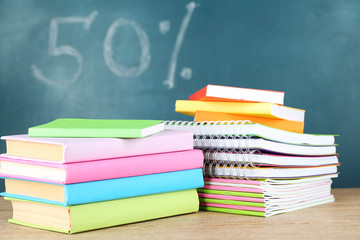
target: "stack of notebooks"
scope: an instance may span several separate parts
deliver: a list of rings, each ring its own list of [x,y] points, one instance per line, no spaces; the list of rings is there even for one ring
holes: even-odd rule
[[[337,155],[334,135],[326,135],[304,134],[304,110],[287,107],[283,106],[284,100],[284,92],[239,88],[213,85],[209,85],[190,96],[188,100],[177,100],[176,105],[176,111],[194,117],[194,122],[180,121],[165,121],[165,128],[170,129],[192,131],[194,135],[194,147],[203,151],[205,160],[204,169],[205,184],[203,188],[198,189],[201,210],[260,216],[265,217],[334,201],[334,197],[331,193],[331,179],[337,177],[337,168],[339,164]]]
[[[27,135],[5,136],[1,139],[6,140],[7,152],[0,156],[0,176],[5,179],[6,192],[1,194],[13,204],[13,216],[9,222],[32,227],[67,233],[72,233],[165,217],[199,211],[199,201],[196,189],[204,186],[202,171],[203,161],[203,151],[193,149],[193,136],[191,132],[165,130],[163,121],[147,120],[100,120],[78,119],[58,119],[50,123],[30,128]]]

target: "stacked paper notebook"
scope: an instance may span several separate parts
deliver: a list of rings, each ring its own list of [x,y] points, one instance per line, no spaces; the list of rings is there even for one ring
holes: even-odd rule
[[[0,157],[0,176],[5,178],[6,192],[1,194],[13,204],[13,216],[8,222],[66,233],[72,233],[182,214],[198,211],[199,201],[196,189],[204,186],[202,173],[203,155],[201,151],[193,149],[193,136],[191,132],[168,130],[163,131],[165,125],[160,121],[138,120],[105,120],[59,119],[53,122],[29,129],[29,135],[18,135],[1,137],[6,140],[7,152]]]
[[[203,151],[205,160],[204,166],[205,186],[198,190],[201,210],[260,216],[265,217],[334,201],[334,197],[331,193],[331,179],[337,177],[338,158],[336,152],[335,140],[334,135],[324,135],[304,134],[304,110],[287,107],[283,106],[284,93],[280,92],[230,87],[209,85],[184,100],[177,100],[175,111],[195,117],[193,122],[179,121],[169,121],[165,123],[165,129],[172,129],[190,131],[194,132],[194,147]]]

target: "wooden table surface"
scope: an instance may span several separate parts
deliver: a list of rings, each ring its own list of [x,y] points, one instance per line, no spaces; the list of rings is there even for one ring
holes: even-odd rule
[[[87,232],[69,235],[30,228],[8,223],[6,220],[12,216],[12,210],[10,202],[0,198],[0,239],[9,240],[29,240],[34,239],[38,240],[85,239],[91,240],[98,239],[177,239],[255,239],[259,240],[268,239],[338,239],[343,240],[360,239],[360,188],[358,189],[332,189],[336,199],[335,202],[309,208],[266,218],[228,214],[224,213],[202,212],[154,220]]]

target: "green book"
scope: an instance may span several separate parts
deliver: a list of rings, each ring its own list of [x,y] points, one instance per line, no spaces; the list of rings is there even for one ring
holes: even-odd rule
[[[65,233],[74,233],[125,224],[189,213],[198,211],[199,207],[199,201],[196,189],[182,191],[172,192],[129,198],[87,204],[75,205],[66,207],[49,204],[11,198],[4,198],[11,201],[13,206],[13,218],[9,222],[26,226]]]
[[[199,189],[196,190],[200,193],[214,194],[227,195],[234,196],[249,197],[260,198],[264,198],[264,194],[258,193],[244,192],[230,191],[222,190],[204,189],[199,188]]]
[[[211,198],[201,198],[200,196],[199,200],[200,202],[207,203],[215,203],[224,204],[235,205],[248,206],[257,207],[261,207],[265,208],[265,203],[257,202],[250,202],[234,200],[221,199]]]
[[[73,137],[81,138],[84,137],[89,138],[93,137],[100,138],[141,138],[160,132],[164,130],[164,123],[160,120],[137,120],[105,119],[57,119],[53,121],[42,125],[29,128],[28,133],[29,137],[60,137],[64,138]]]
[[[214,207],[204,206],[200,206],[200,210],[205,211],[210,211],[226,213],[236,214],[245,215],[255,216],[264,217],[266,216],[266,213],[264,212],[251,211],[247,210],[242,210],[227,208]]]

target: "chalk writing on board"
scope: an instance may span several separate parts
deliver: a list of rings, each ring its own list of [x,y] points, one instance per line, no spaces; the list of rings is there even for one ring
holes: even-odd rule
[[[181,77],[186,80],[190,80],[192,76],[192,69],[187,67],[183,67],[180,74]]]
[[[78,79],[82,71],[83,58],[81,54],[74,48],[72,46],[68,45],[57,46],[58,32],[58,28],[59,24],[71,24],[82,23],[85,31],[89,31],[92,24],[98,14],[98,11],[93,11],[89,16],[85,18],[79,17],[65,17],[53,18],[50,23],[48,56],[53,56],[68,55],[75,58],[78,64],[78,67],[76,71],[72,76],[72,78],[68,80],[63,80],[69,84],[75,83]],[[43,75],[40,69],[36,65],[32,65],[32,70],[35,78],[41,81],[51,85],[57,85],[60,83],[53,80]]]
[[[144,30],[140,25],[133,21],[129,21],[123,18],[119,18],[110,26],[107,32],[106,37],[104,43],[104,57],[106,64],[113,73],[121,77],[135,77],[141,75],[145,71],[146,71],[149,66],[151,58],[150,51],[150,44],[148,36]],[[129,67],[116,63],[113,58],[112,42],[118,28],[127,25],[131,26],[135,31],[138,37],[141,49],[141,55],[140,60],[138,65]]]
[[[151,61],[150,44],[149,38],[146,32],[141,25],[136,22],[123,18],[118,18],[109,27],[106,34],[103,45],[103,54],[106,65],[110,71],[119,77],[125,77],[129,78],[139,76],[145,72],[149,67]],[[88,17],[60,17],[54,18],[50,21],[49,36],[49,42],[48,55],[52,57],[67,55],[73,57],[77,62],[78,67],[70,79],[64,79],[61,81],[56,81],[44,75],[40,69],[34,63],[31,67],[34,77],[38,80],[53,86],[64,85],[69,85],[75,83],[79,78],[83,70],[83,57],[77,49],[69,45],[57,46],[58,30],[60,24],[75,24],[82,23],[84,30],[89,31],[91,26],[98,14],[98,11],[93,11]],[[118,29],[124,26],[130,26],[135,32],[139,41],[141,49],[141,55],[138,64],[134,66],[127,66],[116,63],[114,59],[114,50],[113,52],[114,37]],[[186,5],[186,13],[182,21],[169,62],[167,77],[163,84],[169,89],[174,88],[175,82],[175,75],[178,57],[184,37],[194,11],[197,6],[195,2],[191,2]],[[170,20],[159,21],[159,29],[162,34],[166,34],[170,29]],[[192,79],[192,68],[184,67],[179,75],[186,80]]]
[[[177,63],[178,55],[185,35],[186,31],[191,19],[193,13],[196,7],[196,3],[192,2],[191,2],[186,5],[187,12],[184,18],[183,19],[175,44],[175,46],[170,59],[169,68],[167,78],[167,79],[162,83],[170,89],[174,88],[174,83],[175,79],[174,79]]]
[[[159,30],[164,36],[170,29],[170,22],[169,20],[165,20],[160,22],[159,23]]]

